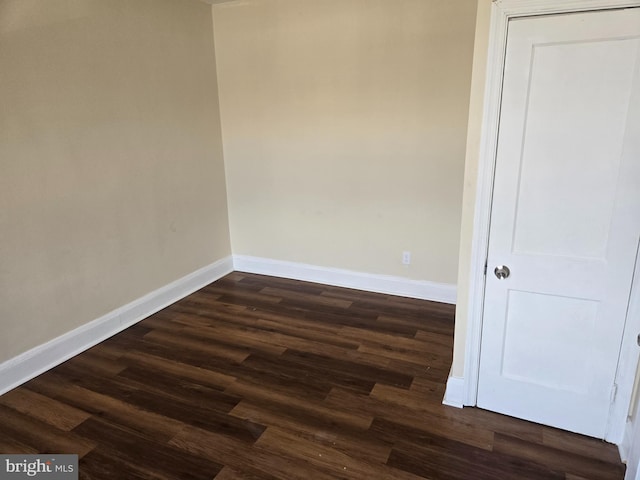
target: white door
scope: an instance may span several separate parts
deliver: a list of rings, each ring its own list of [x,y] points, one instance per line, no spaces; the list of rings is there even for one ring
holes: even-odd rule
[[[509,24],[490,231],[477,406],[521,418],[601,438],[605,434],[640,235],[640,9],[631,9],[515,19]],[[509,276],[500,280],[493,270],[501,264],[509,268]]]

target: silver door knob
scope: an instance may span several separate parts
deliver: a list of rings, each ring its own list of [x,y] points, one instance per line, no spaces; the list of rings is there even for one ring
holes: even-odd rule
[[[504,279],[508,278],[510,275],[510,269],[506,266],[502,265],[498,265],[494,270],[494,272],[497,278],[501,280]]]

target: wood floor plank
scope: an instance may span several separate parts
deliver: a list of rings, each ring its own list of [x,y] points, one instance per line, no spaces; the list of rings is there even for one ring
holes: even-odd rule
[[[417,332],[417,328],[415,327],[402,324],[392,325],[387,325],[377,321],[378,316],[375,311],[363,313],[354,311],[350,309],[346,311],[337,313],[320,312],[310,308],[302,313],[304,319],[317,322],[323,322],[340,326],[345,326],[372,331],[377,331],[390,334],[396,336],[404,336],[410,338],[414,338]]]
[[[423,341],[440,345],[451,347],[451,335],[445,334],[435,333],[419,329],[415,337],[416,340]]]
[[[411,338],[415,338],[420,331],[440,335],[453,336],[453,325],[449,319],[453,317],[442,318],[435,316],[429,315],[413,319],[399,316],[383,315],[378,316],[376,323],[380,328],[393,333],[397,328],[412,330],[416,332]]]
[[[222,326],[213,326],[201,328],[195,328],[191,326],[187,326],[182,331],[187,335],[196,336],[200,338],[225,343],[230,343],[234,345],[248,349],[251,353],[258,352],[271,355],[279,355],[285,352],[287,347],[270,342],[270,339],[265,337],[263,330],[244,326],[236,326],[232,327]],[[221,342],[222,338],[226,342]]]
[[[186,307],[177,304],[172,308],[176,311],[165,320],[189,325],[216,326],[239,326],[243,325],[264,331],[283,334],[324,344],[326,339],[331,339],[335,342],[340,340],[336,333],[341,329],[341,325],[330,325],[306,320],[289,312],[276,312],[250,307],[240,307],[232,311],[218,308],[214,310],[210,308],[206,310]],[[352,341],[343,340],[346,344],[341,345],[342,347],[356,349],[359,343],[354,346]],[[306,332],[306,335],[291,334],[290,329],[297,333]],[[276,344],[272,339],[268,339],[269,342]],[[288,343],[281,346],[289,347]]]
[[[302,282],[292,282],[290,279],[253,274],[247,274],[242,278],[237,280],[232,276],[239,272],[235,272],[221,280],[229,279],[234,282],[234,285],[251,286],[259,291],[267,286],[279,288],[284,288],[291,291],[309,293],[317,295],[323,294],[329,287],[318,283]],[[352,296],[346,299],[353,299]],[[342,289],[341,290],[349,291],[350,290]]]
[[[312,341],[315,344],[319,343],[324,345],[328,345],[340,347],[347,349],[356,350],[360,344],[359,341],[346,339],[336,334],[340,327],[335,328],[336,331],[327,333],[310,328],[300,322],[292,324],[283,322],[278,322],[265,319],[257,319],[255,323],[256,328],[300,339]]]
[[[414,338],[399,337],[385,332],[375,331],[371,331],[364,329],[355,329],[352,327],[343,327],[340,331],[340,335],[345,338],[357,339],[361,343],[365,342],[370,345],[375,345],[383,348],[389,345],[393,345],[397,348],[413,351],[418,355],[421,352],[426,352],[447,357],[451,356],[452,352],[450,343],[445,345],[435,342],[429,340],[428,337]],[[420,358],[417,355],[410,359]]]
[[[71,384],[66,383],[64,379],[57,379],[49,374],[40,378],[33,380],[26,385],[27,388],[63,401],[68,404],[89,412],[96,416],[108,418],[141,432],[150,434],[155,438],[163,439],[167,441],[178,433],[184,426],[182,422],[148,411],[144,408],[139,408],[124,401]]]
[[[344,375],[364,380],[369,382],[385,384],[407,389],[410,387],[414,377],[412,376],[388,369],[370,365],[347,359],[317,354],[299,350],[288,349],[280,358],[305,366],[308,369],[316,369],[325,372],[327,376],[332,376],[339,372]]]
[[[498,454],[435,434],[429,430],[401,424],[385,419],[375,418],[370,431],[384,438],[389,437],[401,439],[396,445],[389,458],[389,464],[414,473],[443,480],[466,479],[480,480],[497,478],[518,480],[523,479],[536,479],[540,478],[559,479],[563,478],[563,472],[553,471],[543,464],[538,464],[511,456]],[[497,464],[496,457],[500,460]]]
[[[269,427],[261,438],[256,442],[256,446],[262,447],[265,451],[272,452],[293,457],[311,465],[314,472],[323,471],[335,478],[394,480],[422,480],[417,476],[405,471],[396,469],[385,464],[372,463],[359,458],[355,458],[329,446],[323,445],[317,442],[310,441],[298,435],[286,432],[276,427]]]
[[[236,468],[225,466],[221,471],[215,478],[215,480],[278,480],[278,477],[262,472],[259,474],[255,474]]]
[[[52,453],[77,454],[81,457],[88,453],[96,446],[94,442],[82,438],[71,432],[66,432],[57,429],[48,424],[0,404],[0,437],[1,441],[6,442],[13,438],[19,442],[36,449],[42,453]]]
[[[432,412],[424,408],[418,411],[396,404],[379,400],[368,395],[364,395],[336,388],[328,395],[325,403],[329,406],[337,409],[346,404],[376,418],[388,419],[407,426],[415,426],[429,430],[444,437],[491,451],[493,440],[493,432],[488,429],[478,427],[468,422],[460,421],[454,418],[445,418],[441,414]]]
[[[335,307],[343,309],[347,309],[352,306],[353,301],[345,299],[340,299],[333,297],[328,297],[312,293],[295,291],[286,288],[272,287],[265,287],[260,290],[260,294],[278,297],[284,299],[305,302],[315,306],[320,305]]]
[[[336,477],[311,469],[308,463],[295,458],[286,453],[268,452],[258,447],[250,447],[232,440],[225,436],[191,427],[187,427],[168,443],[172,446],[198,456],[222,463],[238,470],[247,472],[260,479],[266,474],[282,480],[310,480],[335,480]]]
[[[191,380],[182,378],[181,376],[165,372],[157,372],[150,377],[146,368],[135,365],[126,369],[118,375],[119,379],[129,380],[131,385],[160,396],[167,396],[179,401],[197,406],[205,405],[219,412],[227,413],[242,399],[223,392],[217,388],[213,388]]]
[[[327,427],[347,427],[364,431],[369,427],[373,419],[372,415],[357,408],[352,408],[348,406],[338,409],[328,406],[325,402],[315,401],[309,399],[281,393],[271,390],[266,390],[260,385],[252,384],[242,381],[237,381],[226,390],[245,399],[229,414],[236,415],[243,402],[248,402],[274,412],[280,416],[298,419],[310,425],[323,425]]]
[[[429,417],[434,417],[438,418],[437,422],[446,422],[451,421],[452,425],[461,422],[467,425],[471,425],[477,429],[505,434],[539,444],[543,444],[543,426],[523,421],[513,422],[511,418],[491,412],[474,408],[468,408],[461,411],[454,411],[443,405],[441,396],[427,396],[423,393],[412,391],[408,393],[386,385],[378,384],[371,393],[371,397],[380,401],[400,406],[414,412],[422,412]]]
[[[74,433],[98,443],[101,452],[117,457],[121,460],[138,466],[149,472],[165,477],[183,480],[209,480],[219,473],[223,465],[180,450],[137,431],[105,419],[96,417],[88,419],[74,429]]]
[[[352,480],[622,480],[625,472],[614,445],[474,408],[455,409],[441,404],[451,365],[455,306],[240,272],[234,272],[0,397],[0,453],[80,453],[80,478],[90,480],[120,478],[130,480]]]
[[[397,449],[393,450],[388,461],[389,465],[425,478],[444,480],[557,480],[565,479],[562,473],[547,468],[524,462],[516,457],[494,455],[495,463],[491,464],[484,459],[484,464],[480,463],[481,459],[477,457],[468,457],[469,452],[462,450],[456,455],[451,455],[451,445],[443,448],[419,447],[413,444],[407,444],[400,442]],[[483,450],[475,450],[479,452]]]
[[[334,371],[329,373],[324,369],[319,366],[312,366],[292,361],[284,357],[275,357],[256,354],[252,354],[242,363],[242,367],[247,367],[263,371],[270,372],[274,375],[287,376],[295,382],[299,382],[305,385],[330,388],[337,386],[367,393],[370,392],[375,384],[372,380],[355,376],[343,371]]]
[[[162,358],[169,361],[176,361],[188,365],[209,370],[215,372],[228,375],[228,370],[233,367],[242,364],[238,361],[219,354],[215,349],[211,349],[211,352],[206,353],[201,350],[191,350],[187,348],[180,348],[172,343],[165,343],[161,340],[155,341],[145,337],[141,339],[132,339],[125,336],[116,335],[105,342],[105,348],[125,349],[127,353],[134,352],[146,354]],[[247,358],[244,352],[241,356]]]
[[[240,288],[226,288],[217,284],[211,284],[206,289],[206,293],[211,295],[211,293],[220,295],[217,300],[221,302],[239,305],[244,305],[248,304],[257,305],[272,305],[282,303],[282,298],[270,295],[266,295],[253,291],[247,291]]]
[[[12,435],[8,432],[4,432],[4,434],[0,433],[0,451],[4,454],[36,454],[40,453],[39,449],[34,446],[27,445],[19,441]]]
[[[541,426],[542,434],[542,444],[553,448],[560,451],[567,451],[582,456],[592,458],[599,458],[608,463],[615,464],[619,464],[619,454],[615,449],[607,448],[610,446],[601,440],[582,436],[573,435],[568,432]],[[510,434],[504,431],[500,433]]]
[[[400,345],[370,342],[365,340],[361,344],[358,349],[359,352],[378,355],[393,360],[397,360],[409,362],[415,361],[424,357],[429,357],[433,364],[437,364],[439,366],[443,366],[450,362],[450,353],[446,352],[446,357],[441,354],[426,349],[418,350],[404,347]]]
[[[622,478],[625,469],[622,464],[614,465],[604,460],[580,455],[546,446],[528,442],[520,439],[501,434],[496,434],[493,451],[513,455],[540,463],[552,462],[565,472],[583,476],[596,480],[610,480]]]
[[[199,339],[181,335],[176,335],[172,332],[155,330],[145,335],[143,339],[148,340],[175,348],[199,353],[202,355],[214,355],[217,357],[227,359],[239,363],[245,360],[250,354],[250,349],[239,346],[235,346],[218,342],[213,342],[208,339]]]
[[[393,359],[389,359],[387,364],[389,368],[395,371],[403,371],[417,378],[421,378],[442,383],[446,383],[449,375],[450,369],[442,359],[434,355],[422,355],[419,360],[410,361]]]
[[[32,417],[59,429],[65,431],[69,431],[85,420],[92,416],[91,414],[63,403],[51,398],[23,388],[11,391],[0,397],[0,404],[13,408],[15,410]]]
[[[414,377],[410,389],[429,399],[440,399],[444,398],[445,391],[447,386],[441,382],[432,380],[422,377]]]
[[[84,369],[89,369],[95,372],[99,372],[107,376],[117,375],[120,372],[126,368],[126,364],[123,363],[120,358],[114,359],[100,354],[98,350],[91,349],[84,354],[75,357],[67,361],[68,364],[72,364]]]
[[[339,422],[319,420],[315,422],[311,422],[293,414],[278,410],[256,405],[251,402],[243,401],[231,413],[232,415],[265,425],[269,428],[274,427],[293,433],[300,437],[332,448],[352,457],[362,459],[371,463],[386,463],[392,448],[392,442],[384,441],[374,437],[367,431]]]
[[[81,459],[79,463],[79,478],[83,480],[110,480],[121,477],[125,471],[127,480],[175,480],[173,477],[157,472],[152,471],[133,462],[127,461],[110,451],[103,451],[99,447]]]
[[[290,350],[303,351],[315,355],[334,357],[356,362],[364,365],[368,365],[382,368],[386,367],[390,364],[390,360],[381,356],[358,351],[359,343],[354,348],[352,345],[344,346],[323,342],[321,338],[309,339],[276,332],[262,333],[262,335],[271,339],[274,344],[283,346]]]
[[[145,388],[145,384],[119,376],[106,383],[101,383],[99,378],[84,375],[71,377],[70,382],[95,392],[110,396],[136,407],[173,421],[196,426],[200,428],[223,432],[228,436],[251,443],[262,433],[265,427],[248,421],[241,421],[225,413],[239,400],[225,393],[213,390],[209,391],[204,398],[199,396],[200,401],[196,401],[177,395],[172,391],[161,392],[154,388]]]
[[[223,390],[236,380],[235,377],[207,369],[152,355],[134,351],[126,354],[124,358],[125,362],[131,365],[135,365],[147,371],[160,371],[193,381],[199,384]]]

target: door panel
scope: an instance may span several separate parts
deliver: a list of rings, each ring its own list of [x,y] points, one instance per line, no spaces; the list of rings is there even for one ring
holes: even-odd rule
[[[609,223],[615,200],[615,186],[619,175],[622,140],[624,134],[634,63],[627,61],[633,57],[637,48],[637,39],[596,42],[592,41],[563,44],[545,44],[533,46],[528,98],[524,113],[525,120],[520,170],[521,178],[517,199],[514,250],[519,253],[604,258],[608,241]],[[592,210],[585,210],[583,198],[587,193],[591,198]],[[557,81],[558,70],[563,72],[562,82]],[[597,138],[597,142],[585,141],[585,138]]]
[[[598,302],[581,299],[510,290],[508,294],[502,370],[502,375],[507,378],[539,385],[547,388],[579,393],[588,392],[589,373],[587,367],[589,363],[590,346],[593,342],[598,311]],[[559,363],[555,360],[564,356],[570,358],[570,362]],[[536,323],[528,320],[535,317]]]
[[[640,9],[621,10],[518,19],[510,22],[507,46],[491,220],[478,397],[478,406],[507,414],[601,438],[605,432],[640,232]],[[512,274],[502,281],[493,274],[494,266],[507,264]]]

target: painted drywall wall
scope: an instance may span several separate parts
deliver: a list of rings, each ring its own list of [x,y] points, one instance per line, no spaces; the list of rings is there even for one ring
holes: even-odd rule
[[[464,161],[476,8],[475,0],[247,0],[213,5],[214,26],[232,247],[233,253],[435,282],[455,283],[457,278]],[[402,251],[412,251],[411,266],[401,263]]]
[[[472,77],[465,162],[464,183],[459,258],[458,283],[458,296],[456,308],[454,343],[454,354],[451,375],[455,377],[464,377],[465,350],[467,337],[469,306],[469,290],[471,265],[472,240],[474,225],[474,218],[477,188],[478,165],[480,154],[480,149],[489,42],[491,8],[492,0],[478,0]]]
[[[0,296],[0,362],[58,336],[223,257],[230,254],[224,173],[220,135],[212,25],[210,6],[199,2],[168,0],[3,0],[0,4]]]

